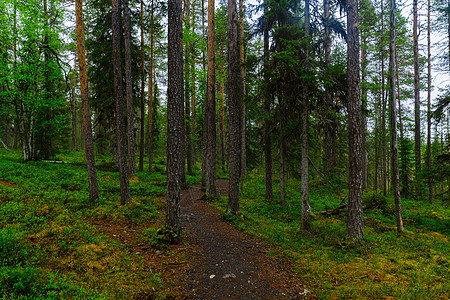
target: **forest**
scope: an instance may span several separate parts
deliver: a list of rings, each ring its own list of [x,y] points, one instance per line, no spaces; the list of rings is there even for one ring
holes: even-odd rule
[[[219,0],[26,0],[1,0],[0,13],[0,299],[450,299],[450,1],[446,0]]]

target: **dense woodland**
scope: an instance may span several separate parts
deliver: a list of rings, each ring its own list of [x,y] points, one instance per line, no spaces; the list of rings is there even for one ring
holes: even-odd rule
[[[154,274],[144,280],[133,277],[141,267],[131,253],[123,254],[94,230],[95,222],[130,222],[141,230],[143,240],[168,252],[183,241],[180,191],[199,183],[208,201],[222,211],[225,219],[244,231],[276,246],[282,254],[299,265],[298,272],[312,274],[307,280],[320,298],[379,298],[383,296],[426,299],[448,298],[450,174],[450,87],[450,2],[445,0],[330,0],[318,1],[272,0],[256,1],[152,0],[72,1],[56,0],[0,1],[0,253],[0,288],[2,297],[30,299],[144,297],[180,296],[167,293],[168,282]],[[395,276],[355,274],[356,265],[347,277],[337,265],[355,262],[365,258],[367,273],[390,263],[407,263],[404,272],[401,266],[385,267],[399,273]],[[369,279],[334,288],[335,275],[347,281],[356,276]],[[228,179],[228,197],[221,196],[215,184],[217,179]],[[115,257],[114,273],[104,269],[107,257]],[[107,284],[109,279],[117,283],[101,292],[94,286]],[[145,286],[152,291],[136,295]],[[406,281],[404,289],[393,287]],[[317,265],[304,262],[316,258]]]

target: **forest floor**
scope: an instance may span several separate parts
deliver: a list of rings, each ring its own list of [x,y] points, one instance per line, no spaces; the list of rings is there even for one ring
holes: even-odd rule
[[[365,241],[355,242],[346,238],[346,212],[333,213],[348,193],[346,181],[326,183],[318,177],[310,182],[310,194],[312,231],[306,234],[300,230],[301,214],[301,195],[299,179],[291,178],[286,183],[287,205],[281,207],[278,196],[271,201],[265,200],[265,176],[257,170],[249,174],[240,193],[240,217],[225,215],[227,204],[227,173],[218,171],[218,197],[199,200],[204,195],[198,184],[202,178],[199,172],[185,176],[190,187],[181,194],[181,211],[183,227],[183,243],[174,246],[164,233],[166,178],[164,156],[155,160],[154,172],[141,171],[130,179],[131,202],[120,206],[120,183],[116,164],[108,155],[100,158],[97,165],[101,199],[94,203],[90,201],[86,166],[82,152],[62,151],[56,159],[72,163],[32,162],[23,163],[21,150],[9,152],[0,148],[0,298],[13,299],[276,299],[450,299],[448,272],[450,264],[450,203],[447,197],[439,197],[433,205],[425,199],[402,199],[405,232],[400,235],[396,232],[394,201],[392,195],[384,196],[381,191],[365,190],[363,198],[365,223]],[[279,195],[279,186],[274,178],[274,195]]]
[[[184,221],[185,239],[192,248],[192,252],[188,260],[188,264],[184,270],[184,277],[186,281],[184,292],[188,299],[312,299],[316,298],[302,283],[289,264],[277,257],[271,256],[272,250],[257,240],[246,235],[225,221],[221,213],[207,202],[199,199],[205,194],[200,190],[200,184],[182,192],[181,202],[182,214]],[[223,196],[227,196],[228,180],[217,180],[217,190]]]
[[[181,213],[184,235],[182,245],[167,245],[160,250],[142,240],[142,233],[144,227],[127,222],[123,223],[96,220],[92,223],[104,235],[109,237],[125,247],[129,251],[141,257],[141,261],[150,272],[158,274],[165,288],[163,292],[168,298],[181,299],[318,299],[301,281],[289,262],[273,255],[274,250],[266,246],[262,242],[250,237],[237,229],[229,222],[225,221],[221,212],[206,201],[201,199],[204,194],[199,184],[181,191]],[[134,299],[146,299],[153,298],[155,290],[149,289],[134,293]],[[217,182],[217,189],[221,196],[227,196],[228,180],[220,179]]]

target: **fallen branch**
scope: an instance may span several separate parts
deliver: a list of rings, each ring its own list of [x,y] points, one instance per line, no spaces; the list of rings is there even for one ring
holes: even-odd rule
[[[329,211],[327,206],[326,205],[325,211],[321,211],[316,214],[327,215],[338,215],[343,212],[347,211],[347,208],[348,204],[346,200],[347,198],[347,194],[342,200],[339,206],[339,207],[336,208],[330,211]]]
[[[7,146],[2,140],[1,138],[0,141],[0,142],[5,149],[9,152],[10,152],[10,151]]]
[[[58,161],[46,160],[42,160],[42,162],[50,163],[63,164],[69,164],[72,162],[62,161]]]

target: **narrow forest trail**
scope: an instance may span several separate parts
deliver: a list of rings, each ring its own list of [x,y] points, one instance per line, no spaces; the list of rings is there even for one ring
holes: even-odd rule
[[[183,288],[187,299],[316,299],[303,285],[291,267],[285,262],[278,258],[269,256],[270,249],[263,245],[258,241],[246,235],[235,228],[229,223],[224,221],[220,212],[203,200],[199,200],[203,194],[199,184],[189,189],[182,191],[181,198],[181,211],[183,218],[183,228],[185,232],[184,238],[193,249],[187,260],[189,264],[183,267],[185,284]],[[217,180],[218,191],[223,195],[227,195],[228,180]]]

